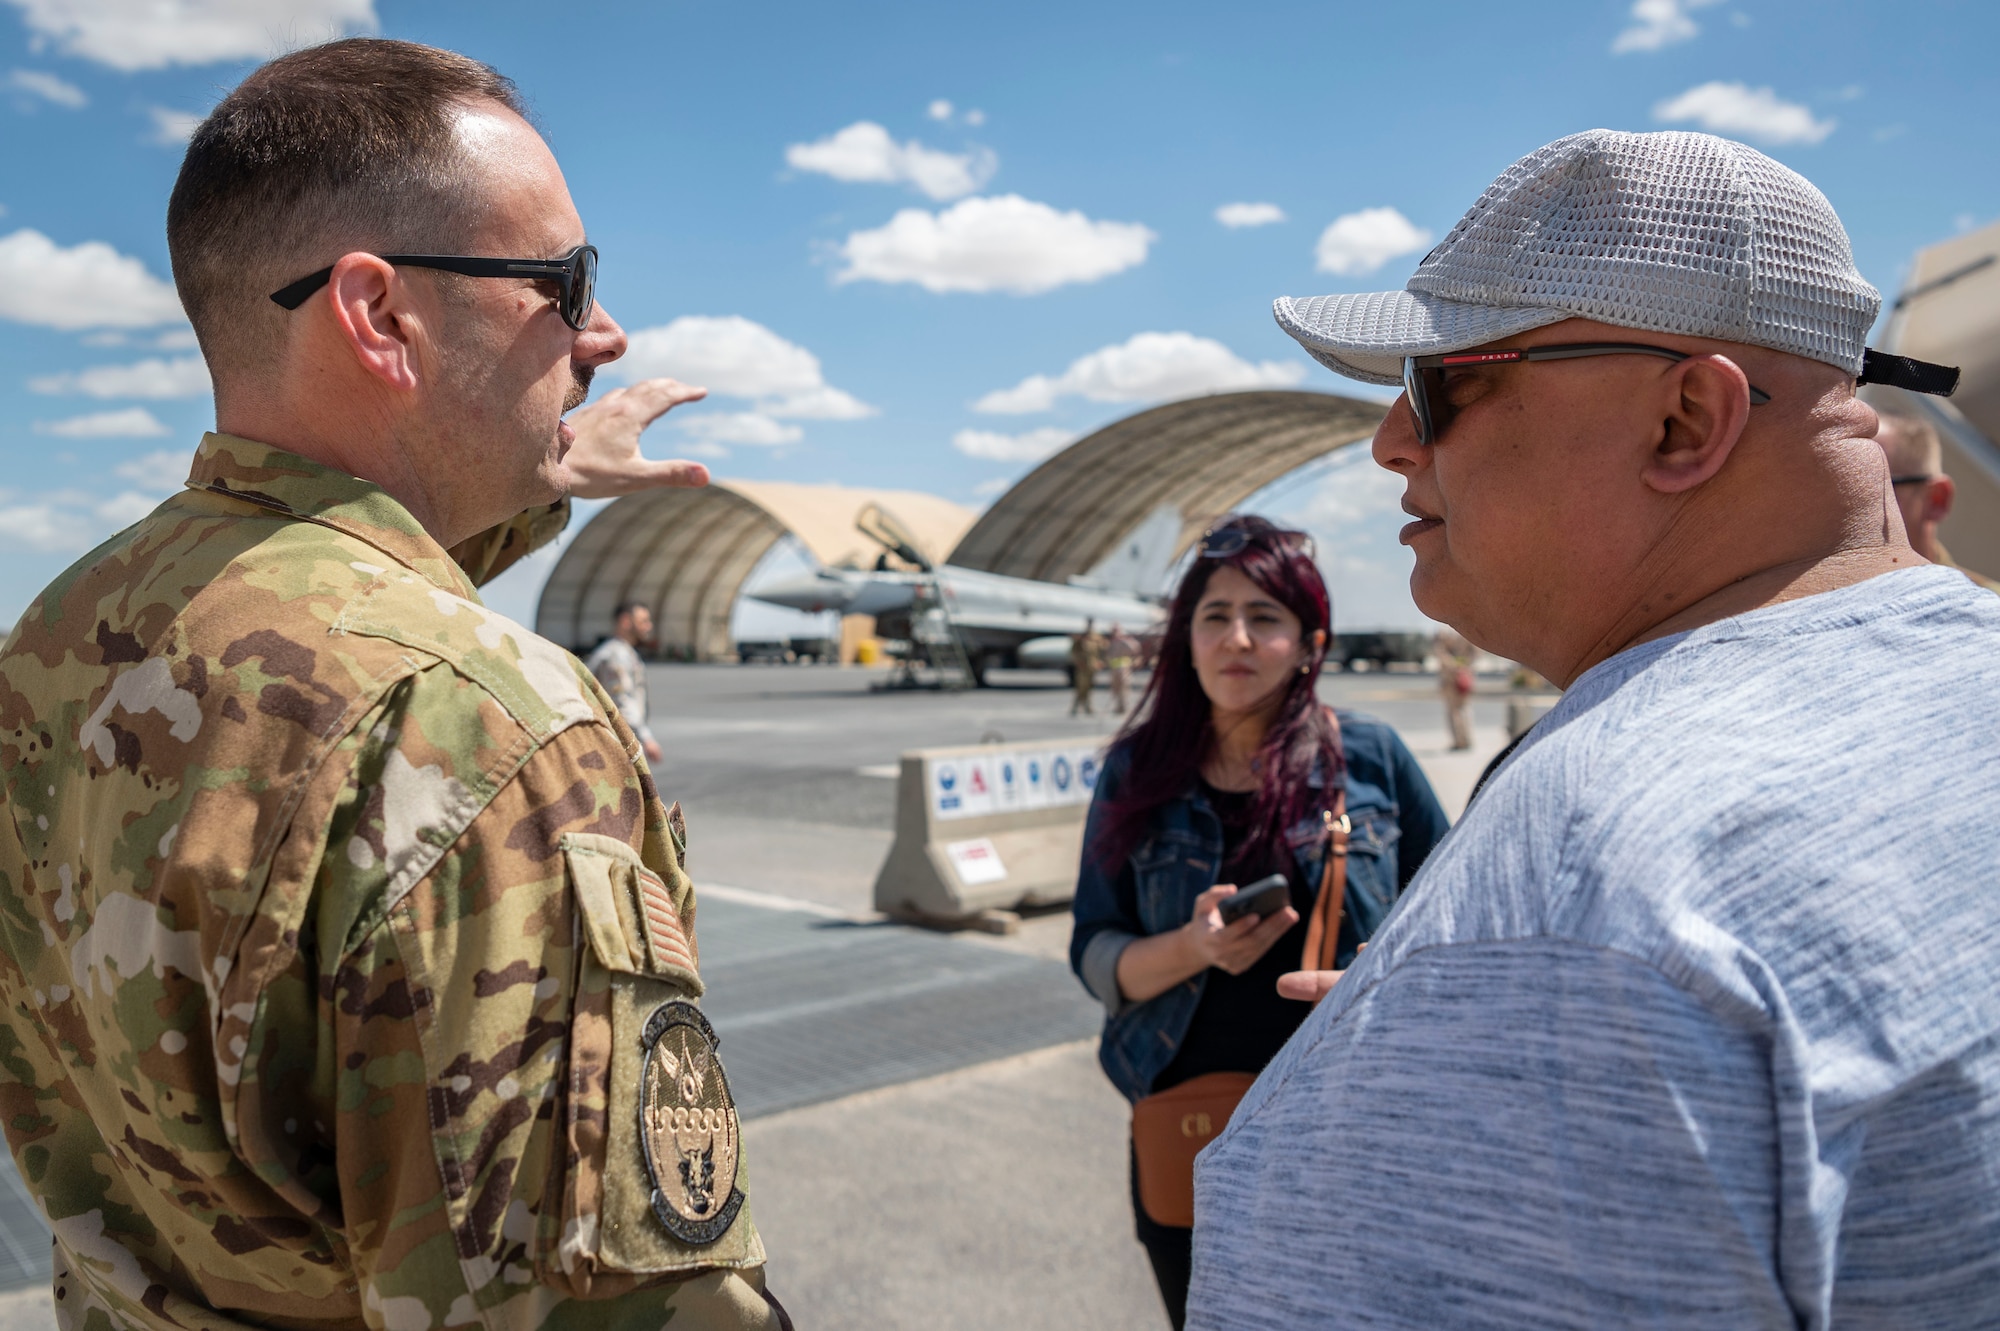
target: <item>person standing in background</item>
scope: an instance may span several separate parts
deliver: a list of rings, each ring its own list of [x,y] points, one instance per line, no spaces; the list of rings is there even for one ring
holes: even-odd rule
[[[1092,699],[1096,676],[1102,662],[1104,638],[1095,631],[1094,620],[1087,620],[1084,632],[1073,637],[1071,649],[1071,680],[1073,688],[1073,699],[1069,715],[1094,715]]]
[[[1391,727],[1359,713],[1331,711],[1316,696],[1332,611],[1305,533],[1280,529],[1259,516],[1237,516],[1208,531],[1174,598],[1141,707],[1113,743],[1092,799],[1073,909],[1071,968],[1106,1010],[1099,1060],[1114,1085],[1133,1103],[1133,1198],[1136,1236],[1146,1249],[1172,1324],[1183,1323],[1189,1276],[1193,1152],[1227,1117],[1234,1100],[1308,1016],[1308,1005],[1280,996],[1276,979],[1309,957],[1344,966],[1380,924],[1449,824],[1417,762]],[[1282,881],[1262,908],[1229,920],[1224,902],[1272,873]]]
[[[648,762],[659,762],[663,751],[649,727],[649,693],[644,663],[637,648],[652,639],[653,619],[649,608],[639,602],[625,602],[618,607],[614,619],[614,633],[590,653],[585,662],[639,740]]]
[[[1882,407],[1877,438],[1886,455],[1894,494],[1911,547],[1934,564],[1957,569],[1975,583],[2000,593],[2000,583],[1959,567],[1939,540],[1938,527],[1952,512],[1956,491],[1953,479],[1942,471],[1942,448],[1936,428],[1928,419]]]
[[[1475,681],[1472,668],[1475,650],[1471,643],[1453,629],[1447,627],[1440,630],[1434,638],[1434,652],[1437,662],[1439,685],[1451,738],[1451,748],[1456,751],[1469,750],[1474,744],[1471,702]]]
[[[1108,682],[1114,714],[1123,715],[1128,709],[1131,677],[1138,646],[1137,641],[1123,630],[1121,624],[1113,623],[1106,643]]]

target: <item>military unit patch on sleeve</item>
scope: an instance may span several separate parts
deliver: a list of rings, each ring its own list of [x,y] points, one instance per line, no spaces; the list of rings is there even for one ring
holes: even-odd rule
[[[735,1183],[740,1152],[740,1124],[717,1051],[718,1037],[697,1007],[683,999],[663,1003],[648,1019],[641,1040],[644,1055],[639,1088],[639,1134],[652,1185],[651,1207],[662,1225],[677,1239],[692,1246],[713,1243],[729,1229],[746,1199]]]

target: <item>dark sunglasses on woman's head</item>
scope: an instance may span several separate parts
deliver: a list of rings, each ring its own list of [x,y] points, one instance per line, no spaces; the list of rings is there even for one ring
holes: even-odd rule
[[[1227,523],[1204,534],[1199,550],[1199,558],[1220,559],[1232,557],[1260,539],[1267,539],[1286,549],[1304,549],[1311,555],[1313,547],[1312,535],[1303,531],[1275,529],[1258,532],[1241,523]]]
[[[1417,423],[1419,443],[1432,445],[1450,425],[1456,413],[1444,391],[1448,370],[1527,362],[1574,359],[1613,355],[1649,355],[1678,362],[1692,358],[1689,354],[1657,346],[1632,343],[1587,343],[1540,346],[1529,348],[1463,352],[1404,358],[1404,390]],[[1771,397],[1753,385],[1749,390],[1753,405],[1769,403]]]
[[[587,243],[556,259],[520,259],[425,255],[379,255],[390,265],[425,267],[475,277],[513,277],[556,282],[559,289],[558,305],[565,323],[575,331],[585,330],[593,311],[598,252]],[[331,265],[273,292],[269,298],[286,310],[295,310],[330,280]]]

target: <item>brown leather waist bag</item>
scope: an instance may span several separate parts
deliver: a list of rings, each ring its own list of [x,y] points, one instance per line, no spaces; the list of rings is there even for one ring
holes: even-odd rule
[[[1256,1076],[1240,1072],[1217,1072],[1196,1077],[1134,1103],[1132,1129],[1140,1204],[1148,1217],[1162,1226],[1191,1228],[1194,1221],[1193,1171],[1196,1155],[1221,1132]],[[1344,902],[1349,827],[1343,791],[1336,799],[1334,809],[1323,813],[1327,839],[1326,861],[1302,950],[1301,969],[1333,969]]]

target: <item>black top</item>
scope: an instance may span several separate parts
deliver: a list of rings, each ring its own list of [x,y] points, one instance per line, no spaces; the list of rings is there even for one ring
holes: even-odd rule
[[[1240,888],[1274,872],[1284,872],[1290,881],[1292,903],[1301,918],[1240,976],[1216,968],[1208,969],[1203,995],[1174,1059],[1152,1082],[1155,1093],[1206,1073],[1227,1071],[1259,1074],[1312,1010],[1309,1003],[1279,997],[1275,987],[1278,976],[1299,969],[1306,927],[1319,884],[1302,884],[1294,857],[1281,845],[1270,847],[1255,864],[1238,864],[1235,857],[1249,834],[1248,820],[1254,792],[1219,791],[1202,781],[1201,793],[1222,821],[1224,843],[1222,881],[1234,881]]]

